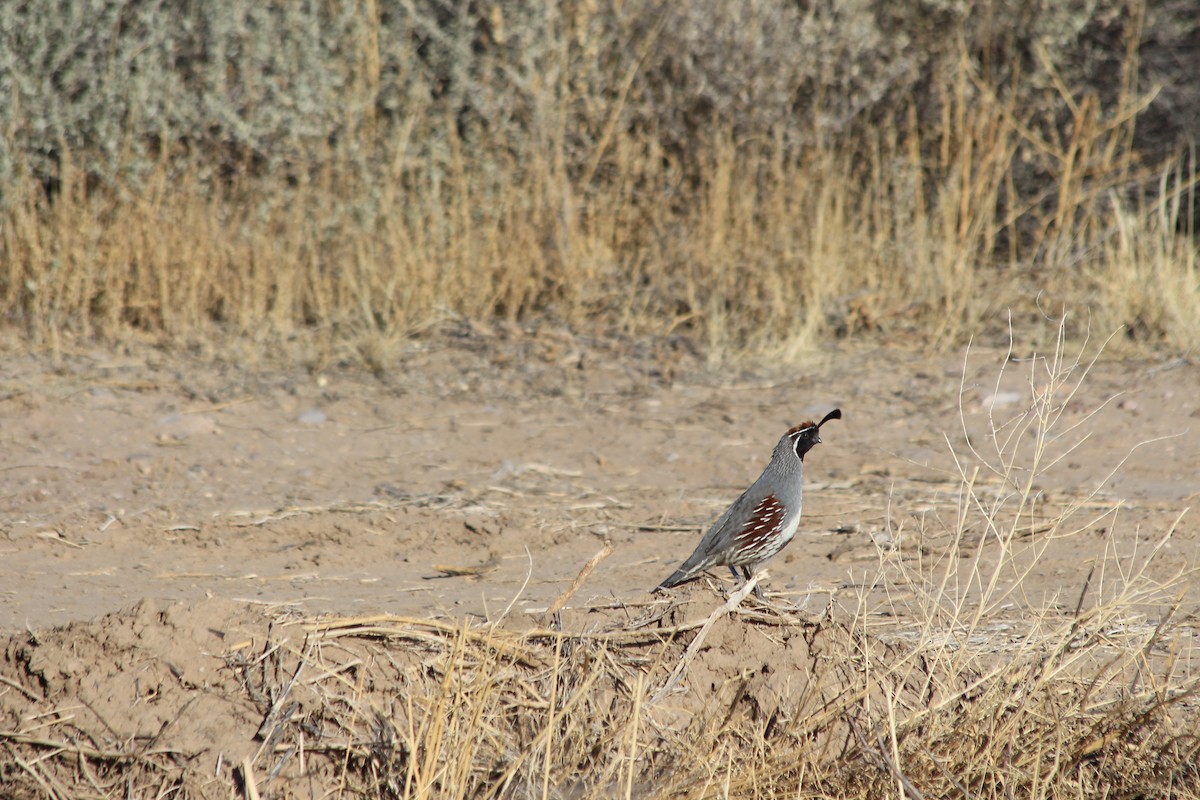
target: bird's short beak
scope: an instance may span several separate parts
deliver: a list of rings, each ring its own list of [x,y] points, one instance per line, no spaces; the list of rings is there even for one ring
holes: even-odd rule
[[[814,444],[821,444],[822,440],[819,433],[818,432],[815,436],[815,440]]]

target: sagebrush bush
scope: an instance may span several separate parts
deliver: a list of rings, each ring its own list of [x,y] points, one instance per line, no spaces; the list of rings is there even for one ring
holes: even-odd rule
[[[802,347],[829,336],[913,333],[949,343],[1006,307],[1037,313],[1028,295],[1061,289],[1063,301],[1089,302],[1115,223],[1114,210],[1172,203],[1191,179],[1190,166],[1147,160],[1171,154],[1183,124],[1138,125],[1143,115],[1186,119],[1190,70],[1156,55],[1200,29],[1184,5],[1061,4],[1030,15],[1025,4],[712,2],[706,4],[471,2],[188,3],[129,0],[83,4],[37,0],[0,9],[0,180],[4,218],[0,294],[5,316],[40,341],[138,328],[170,337],[216,325],[235,334],[322,330],[328,345],[401,337],[447,312],[480,318],[549,315],[566,323],[636,333],[691,332],[715,351]],[[1184,350],[1197,338],[1182,314],[1139,316],[1144,340]],[[1181,168],[1176,194],[1161,195],[1158,175]],[[1148,80],[1175,78],[1156,95]]]

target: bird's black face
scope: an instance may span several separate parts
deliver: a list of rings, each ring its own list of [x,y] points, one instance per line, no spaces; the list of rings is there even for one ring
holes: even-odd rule
[[[796,455],[802,462],[806,453],[815,445],[821,443],[818,427],[810,423],[808,426],[800,428],[794,435],[793,442],[793,447]]]
[[[819,433],[820,427],[831,419],[840,419],[842,415],[840,409],[835,409],[830,412],[818,423],[806,422],[792,429],[789,433],[792,437],[794,452],[802,462],[806,453],[814,446],[822,442]]]

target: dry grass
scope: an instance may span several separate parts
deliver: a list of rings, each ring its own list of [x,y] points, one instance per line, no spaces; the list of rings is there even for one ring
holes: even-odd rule
[[[1195,177],[1170,163],[1144,165],[1131,145],[1135,126],[1153,98],[1128,78],[1105,104],[1085,87],[1023,84],[1019,73],[1002,82],[961,51],[933,76],[929,95],[896,96],[869,128],[830,131],[818,96],[811,126],[743,129],[743,118],[714,115],[677,150],[669,143],[681,136],[637,125],[655,95],[639,81],[649,62],[610,63],[597,55],[605,12],[581,8],[570,21],[547,17],[531,61],[463,65],[464,70],[505,69],[521,90],[523,118],[496,118],[488,136],[466,132],[428,95],[413,94],[400,121],[386,122],[373,111],[384,89],[377,59],[385,32],[377,16],[358,20],[350,41],[362,58],[337,93],[347,116],[329,137],[262,174],[251,152],[229,164],[229,153],[167,153],[137,167],[138,181],[99,181],[94,153],[58,142],[53,175],[16,170],[0,210],[0,312],[37,346],[55,351],[77,337],[141,335],[203,349],[223,340],[247,341],[253,354],[285,348],[315,364],[348,357],[382,369],[396,344],[452,315],[480,321],[549,319],[581,329],[636,336],[686,333],[716,359],[751,352],[790,355],[837,336],[957,346],[971,330],[1001,335],[1009,311],[1055,335],[1038,306],[1092,308],[1106,330],[1124,325],[1139,347],[1189,354],[1200,344],[1200,288],[1191,220]],[[621,32],[644,61],[689,21],[650,15]],[[1136,73],[1138,40],[1130,38],[1123,69]],[[1052,56],[1039,50],[1043,75],[1058,75]],[[471,97],[476,104],[500,89],[484,82]]]

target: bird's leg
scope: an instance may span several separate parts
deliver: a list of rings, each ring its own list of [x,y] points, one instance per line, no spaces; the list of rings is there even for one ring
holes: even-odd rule
[[[734,578],[735,582],[734,590],[738,589],[743,584],[743,580],[741,575],[735,566],[730,565],[729,568]]]
[[[757,583],[754,587],[753,592],[756,598],[761,602],[765,604],[768,603],[761,589],[761,585]],[[751,579],[753,572],[749,565],[744,565],[742,569],[743,584]],[[735,570],[735,576],[737,574]]]
[[[729,565],[729,568],[735,580],[734,590],[740,586],[740,576],[735,567]],[[730,593],[725,590],[723,586],[718,585],[717,590],[727,595]]]

